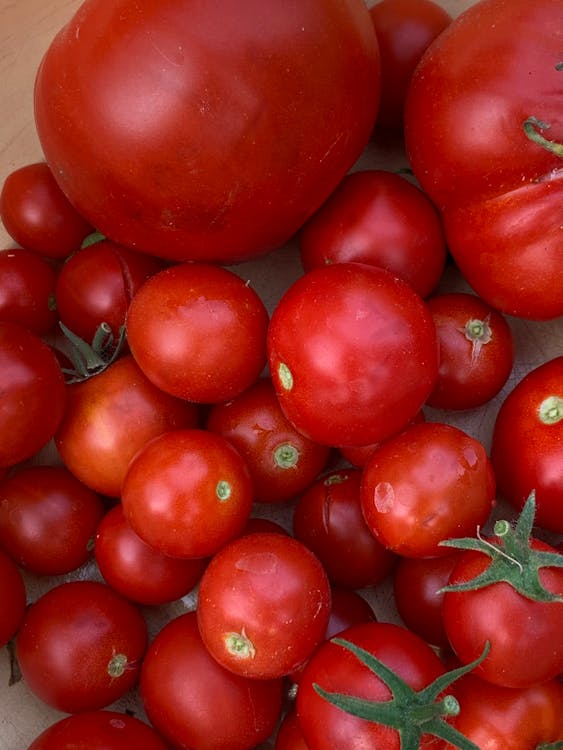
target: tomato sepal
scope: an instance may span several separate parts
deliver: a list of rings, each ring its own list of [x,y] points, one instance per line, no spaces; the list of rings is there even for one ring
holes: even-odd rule
[[[69,357],[72,363],[72,368],[61,368],[66,378],[67,383],[81,382],[106,370],[121,355],[126,338],[126,330],[124,325],[120,327],[116,337],[107,323],[101,323],[94,336],[91,344],[85,341],[59,321],[59,325],[70,346]]]

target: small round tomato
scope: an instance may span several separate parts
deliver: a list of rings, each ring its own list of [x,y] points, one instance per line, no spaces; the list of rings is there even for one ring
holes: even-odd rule
[[[434,324],[425,303],[408,284],[381,268],[360,263],[337,263],[313,269],[296,280],[284,294],[273,312],[268,334],[268,355],[271,376],[283,411],[297,429],[314,441],[337,447],[341,445],[364,445],[385,439],[405,426],[419,410],[433,388],[438,368],[438,353]]]
[[[437,294],[426,301],[435,323],[440,353],[440,362],[436,384],[426,403],[431,407],[454,410],[475,408],[486,403],[499,393],[507,381],[514,363],[514,344],[512,330],[505,317],[476,295],[460,292]]]
[[[149,720],[174,749],[197,748],[201,750],[251,750],[269,737],[274,730],[282,709],[282,683],[281,679],[265,680],[251,680],[224,669],[209,653],[200,636],[195,612],[189,612],[170,621],[157,633],[146,654],[142,668],[140,684],[141,698]]]
[[[0,544],[20,566],[39,575],[60,575],[77,569],[91,557],[96,528],[104,513],[105,509],[101,498],[72,475],[66,468],[58,466],[30,466],[21,468],[0,484]]]
[[[97,528],[94,551],[96,562],[102,576],[111,587],[130,600],[145,605],[158,605],[174,601],[188,594],[197,585],[206,564],[206,559],[185,560],[165,555],[146,544],[133,530],[125,518],[122,505],[119,504],[106,513]]]
[[[27,611],[18,633],[16,644],[16,654],[23,678],[31,691],[45,703],[63,712],[73,713],[103,708],[118,699],[135,685],[147,644],[147,628],[140,610],[105,584],[92,581],[72,581],[55,586],[37,599]]]
[[[85,237],[93,231],[91,225],[75,210],[61,190],[54,178],[50,168],[44,161],[20,167],[7,176],[0,194],[0,217],[8,234],[21,246],[50,258],[62,259],[79,248]]]
[[[62,718],[49,726],[28,746],[27,750],[94,750],[124,750],[124,748],[135,748],[135,750],[166,750],[166,744],[151,727],[136,717],[129,714],[110,710],[100,710],[77,714]]]
[[[228,269],[205,264],[186,263],[172,266],[152,276],[133,297],[127,315],[127,335],[130,349],[138,364],[152,382],[167,393],[199,403],[213,403],[226,400],[239,394],[258,379],[266,362],[266,334],[269,314],[258,294],[240,277]]]
[[[227,542],[240,534],[248,521],[253,501],[253,487],[249,471],[243,458],[225,438],[205,430],[193,429],[169,431],[153,439],[138,452],[129,465],[122,488],[122,502],[125,515],[132,528],[147,544],[166,555],[183,558],[209,557]]]
[[[57,321],[54,296],[56,279],[56,271],[49,261],[37,253],[21,248],[0,250],[0,320],[16,323],[23,326],[40,337],[48,333]]]
[[[0,615],[0,648],[6,645],[17,632],[23,619],[26,607],[26,588],[24,580],[14,561],[0,549],[0,589],[2,593],[2,607]]]
[[[353,172],[347,175],[325,203],[302,228],[299,242],[301,262],[305,270],[337,262],[361,262],[382,267],[408,282],[417,293],[424,297],[434,290],[444,270],[446,255],[445,239],[438,213],[424,193],[415,185],[396,173],[376,169]]]
[[[491,464],[482,443],[456,427],[441,423],[426,422],[412,426],[380,445],[372,455],[363,470],[361,489],[361,506],[367,525],[383,545],[401,555],[408,557],[428,557],[449,553],[448,549],[439,545],[442,540],[471,535],[489,519],[495,500],[495,480]]]
[[[304,544],[288,536],[269,532],[244,535],[225,546],[214,555],[201,579],[198,596],[198,623],[203,640],[213,657],[226,668],[237,674],[252,678],[267,679],[289,674],[308,658],[317,645],[324,639],[330,612],[330,588],[328,578],[320,562]]]
[[[67,397],[67,389],[59,363],[51,348],[37,336],[21,326],[13,323],[0,322],[0,467],[9,467],[33,456],[51,440],[59,426],[65,413]]]

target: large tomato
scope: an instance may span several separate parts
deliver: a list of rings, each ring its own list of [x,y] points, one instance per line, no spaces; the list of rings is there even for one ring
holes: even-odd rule
[[[468,282],[483,299],[504,312],[532,319],[549,319],[563,314],[563,282],[559,271],[562,245],[563,200],[562,156],[563,124],[561,53],[561,0],[480,0],[449,25],[428,48],[412,76],[405,107],[405,135],[407,151],[414,172],[425,191],[441,211],[449,249]]]
[[[356,160],[371,134],[378,108],[380,81],[378,43],[364,0],[227,0],[219,4],[192,0],[87,0],[52,42],[37,73],[35,103],[37,130],[46,157],[66,197],[103,233],[122,244],[167,258],[231,262],[260,254],[284,243],[325,199]]]

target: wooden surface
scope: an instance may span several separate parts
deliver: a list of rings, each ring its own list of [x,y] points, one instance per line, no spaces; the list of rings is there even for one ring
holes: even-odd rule
[[[43,158],[34,128],[32,99],[34,78],[38,63],[54,35],[79,5],[78,0],[0,0],[0,184],[13,169]],[[525,373],[541,362],[563,352],[563,337],[561,321],[540,324],[510,319],[516,337],[517,359],[511,379],[499,397],[481,409],[459,414],[447,420],[480,439],[489,447],[492,426],[502,398]],[[41,730],[63,715],[46,707],[30,693],[22,681],[9,687],[9,650],[0,648],[0,750],[24,750]],[[295,247],[287,247],[262,260],[239,267],[238,272],[249,278],[271,310],[286,286],[300,273]],[[407,165],[404,155],[395,149],[384,153],[371,144],[359,162],[362,167],[389,168]],[[382,587],[379,591],[365,594],[373,601],[380,619],[395,619],[388,588]],[[152,632],[156,631],[163,620],[193,606],[193,598],[179,602],[158,615],[147,613]],[[442,0],[442,4],[455,16],[471,4],[470,0]],[[28,576],[29,600],[33,601],[45,587],[45,582]],[[139,712],[138,697],[134,694],[118,704],[119,709],[128,708]],[[463,283],[454,275],[444,280],[443,288],[463,288]],[[0,246],[9,247],[14,244],[0,226]],[[96,574],[93,566],[87,566],[76,574],[86,578]],[[433,413],[433,418],[441,418],[440,413]]]

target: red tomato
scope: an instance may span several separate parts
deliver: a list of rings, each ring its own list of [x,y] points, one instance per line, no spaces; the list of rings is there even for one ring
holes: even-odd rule
[[[257,681],[236,675],[220,666],[209,654],[199,634],[196,613],[189,612],[168,622],[155,637],[148,650],[143,663],[140,685],[142,702],[150,721],[174,749],[197,748],[201,750],[250,750],[269,737],[277,723],[282,708],[282,682],[278,679]]]
[[[360,501],[361,470],[356,469],[341,469],[329,473],[318,479],[298,499],[293,516],[293,535],[312,550],[322,563],[330,579],[334,584],[355,589],[375,585],[383,581],[390,572],[395,561],[395,555],[385,548],[372,534],[363,517]]]
[[[122,502],[125,515],[132,528],[147,544],[164,554],[181,558],[198,558],[212,555],[225,544],[242,532],[249,518],[253,500],[252,480],[244,459],[225,438],[205,430],[193,429],[169,431],[151,440],[132,459],[125,477],[122,489]]]
[[[55,435],[55,441],[59,454],[67,468],[85,484],[99,493],[113,497],[119,497],[127,468],[134,455],[151,439],[169,430],[195,427],[200,419],[196,406],[164,393],[148,380],[131,356],[123,356],[101,373],[89,379],[68,386],[68,406],[64,417]]]
[[[363,0],[302,0],[298,3],[256,0],[222,2],[221,6],[176,0],[120,0],[109,5],[103,0],[85,3],[55,37],[39,67],[35,90],[35,119],[42,148],[64,192],[101,232],[124,245],[175,260],[237,261],[283,245],[331,192],[359,156],[372,131],[379,100],[379,56],[375,32]]]
[[[492,435],[491,457],[500,493],[515,508],[522,508],[531,491],[536,491],[536,510],[535,521],[539,526],[557,533],[563,533],[563,357],[557,357],[536,367],[517,383],[502,404],[497,414]]]
[[[286,418],[282,411],[270,378],[265,376],[230,401],[214,405],[210,411],[206,423],[207,429],[222,435],[232,443],[245,459],[252,477],[255,491],[255,501],[267,503],[282,502],[292,499],[309,486],[326,466],[330,455],[330,449],[308,439],[297,431]]]
[[[364,445],[382,440],[401,429],[418,412],[434,385],[438,366],[437,348],[434,325],[424,302],[407,284],[381,268],[359,263],[337,263],[310,271],[293,283],[278,303],[272,315],[267,341],[270,372],[283,411],[298,430],[317,442],[330,445]]]
[[[426,422],[410,427],[378,447],[364,468],[362,477],[361,500],[363,514],[369,528],[384,546],[405,557],[429,557],[448,553],[448,549],[438,545],[446,539],[471,535],[489,519],[495,500],[495,479],[489,459],[482,443],[456,427],[441,423]]]
[[[258,379],[266,363],[266,334],[268,323],[268,313],[258,294],[231,270],[206,264],[185,263],[167,268],[149,279],[132,299],[127,316],[127,337],[132,354],[149,379],[162,390],[175,396],[199,403],[216,403],[238,395]]]
[[[66,468],[57,466],[31,466],[22,468],[0,484],[0,544],[20,566],[39,575],[59,575],[73,571],[82,565],[91,557],[96,529],[105,509],[101,498],[75,478]]]
[[[415,68],[426,49],[452,21],[450,14],[440,5],[432,0],[381,0],[371,6],[369,10],[376,33],[380,51],[381,75],[381,95],[380,108],[377,120],[377,126],[402,130],[404,104],[409,83]]]
[[[71,713],[100,709],[117,700],[135,685],[147,644],[147,629],[141,612],[131,603],[104,584],[93,581],[74,581],[57,585],[35,601],[27,611],[18,633],[16,644],[17,657],[23,678],[31,691],[44,702],[60,711]]]
[[[22,576],[18,568],[12,559],[0,549],[0,589],[2,593],[2,607],[0,615],[0,648],[4,647],[17,632],[23,619],[26,607],[26,587]]]
[[[19,324],[41,337],[49,332],[57,321],[54,296],[56,277],[55,269],[48,260],[36,253],[22,248],[0,250],[0,320]]]
[[[405,103],[405,138],[408,157],[419,183],[441,212],[449,250],[462,273],[476,293],[495,308],[512,315],[536,319],[554,318],[563,314],[563,282],[560,270],[563,182],[561,178],[561,147],[553,144],[563,142],[563,109],[561,105],[561,41],[559,31],[561,9],[559,0],[486,0],[474,4],[453,21],[426,50],[413,75]]]
[[[71,205],[59,187],[48,165],[43,162],[26,165],[9,174],[4,183],[0,195],[0,217],[7,232],[22,247],[50,258],[61,259],[78,249],[85,237],[93,231],[92,227]]]
[[[201,579],[198,596],[198,623],[203,640],[213,657],[222,665],[236,674],[254,678],[267,679],[289,674],[308,658],[316,646],[323,640],[329,620],[330,604],[330,586],[325,571],[316,557],[299,541],[281,534],[265,532],[245,535],[231,542],[214,555]]]
[[[499,393],[507,381],[514,363],[514,344],[512,330],[504,316],[475,295],[454,292],[435,295],[428,299],[427,303],[435,323],[440,351],[440,362],[436,384],[426,403],[435,408],[456,410],[474,408],[486,403]]]
[[[162,262],[156,258],[131,251],[108,240],[103,240],[87,246],[72,255],[61,268],[58,274],[55,293],[57,309],[61,320],[71,331],[87,342],[92,342],[97,330],[102,323],[106,323],[116,337],[124,324],[127,310],[132,298],[145,280],[162,268]]]
[[[324,204],[302,228],[299,242],[301,261],[305,270],[336,262],[362,262],[382,267],[408,282],[417,293],[424,297],[434,290],[443,272],[446,258],[445,240],[437,211],[423,192],[398,174],[381,170],[364,170],[348,174]]]
[[[67,395],[67,389],[60,366],[51,348],[37,336],[19,325],[0,321],[0,467],[9,467],[31,457],[49,442],[59,426],[65,412]]]
[[[129,714],[110,710],[100,710],[73,715],[60,719],[45,729],[29,746],[27,750],[93,750],[123,750],[128,747],[136,750],[166,750],[166,744],[153,729],[139,719]]]

